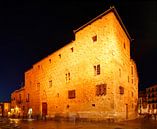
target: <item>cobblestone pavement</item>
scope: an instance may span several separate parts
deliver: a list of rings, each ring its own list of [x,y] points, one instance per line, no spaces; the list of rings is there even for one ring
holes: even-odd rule
[[[125,122],[114,123],[92,122],[82,122],[68,121],[70,122],[65,121],[61,121],[43,120],[29,120],[11,119],[1,118],[0,121],[0,129],[157,129],[157,121],[151,120],[137,120]]]

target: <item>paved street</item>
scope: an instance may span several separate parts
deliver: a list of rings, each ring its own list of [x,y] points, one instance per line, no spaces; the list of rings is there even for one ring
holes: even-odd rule
[[[0,122],[0,129],[157,129],[157,121],[145,120],[136,120],[127,122],[111,123],[105,123],[83,122],[78,122],[70,121],[72,122],[62,121],[55,121],[45,120],[47,121],[41,120],[43,121],[29,120],[29,121],[27,120],[11,119],[10,120],[6,119],[1,119]]]

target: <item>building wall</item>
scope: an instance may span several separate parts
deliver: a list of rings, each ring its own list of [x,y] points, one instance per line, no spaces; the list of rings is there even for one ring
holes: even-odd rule
[[[41,115],[45,114],[49,117],[53,117],[57,115],[68,117],[77,116],[81,118],[98,119],[98,120],[107,119],[113,119],[117,120],[132,119],[136,117],[136,110],[138,94],[138,78],[137,73],[136,66],[134,62],[130,57],[130,41],[113,12],[109,12],[104,16],[98,19],[75,33],[75,40],[70,43],[59,50],[33,65],[33,68],[29,70],[25,73],[25,99],[29,93],[30,101],[26,105],[27,108],[33,108],[33,115]],[[73,91],[71,90],[75,90],[75,95],[73,94],[71,99],[68,97],[69,91]],[[47,113],[43,112],[43,106],[46,102],[47,106]]]
[[[148,106],[147,104],[148,108],[148,113],[153,114],[153,113],[157,113],[157,85],[152,85],[154,86],[151,86],[147,88],[146,87],[147,100]]]
[[[9,110],[10,112],[10,102],[0,102],[0,117],[7,117],[8,115]]]
[[[11,102],[10,107],[11,109],[10,114],[11,112],[10,116],[11,114],[13,117],[13,115],[17,117],[23,116],[23,115],[27,114],[26,103],[25,94],[25,90],[23,87],[15,91],[11,94]]]

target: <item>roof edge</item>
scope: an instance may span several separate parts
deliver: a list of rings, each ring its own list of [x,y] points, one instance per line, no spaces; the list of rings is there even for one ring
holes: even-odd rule
[[[131,42],[133,40],[129,34],[125,26],[122,21],[122,20],[119,15],[115,7],[113,6],[112,5],[109,9],[99,15],[88,22],[77,29],[73,30],[74,34],[82,29],[88,25],[92,23],[98,19],[112,11],[112,13],[113,11],[118,20],[120,24],[124,30],[126,34],[130,40]]]

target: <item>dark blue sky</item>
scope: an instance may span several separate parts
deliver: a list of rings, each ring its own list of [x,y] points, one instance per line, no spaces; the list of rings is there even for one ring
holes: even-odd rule
[[[73,39],[73,30],[76,29],[106,10],[113,5],[115,6],[127,29],[131,36],[135,40],[131,43],[132,47],[132,54],[137,64],[138,71],[140,82],[139,80],[139,85],[140,89],[148,86],[157,83],[157,35],[157,2],[152,0],[148,1],[134,1],[110,0],[96,1],[98,2],[86,1],[88,2],[82,1],[78,2],[74,1],[70,1],[64,2],[60,0],[57,2],[40,2],[34,3],[27,1],[19,1],[17,2],[13,1],[1,0],[0,5],[0,101],[6,101],[10,100],[10,95],[14,90],[19,88],[24,80],[24,72],[30,68],[33,64],[49,54],[62,47]]]

